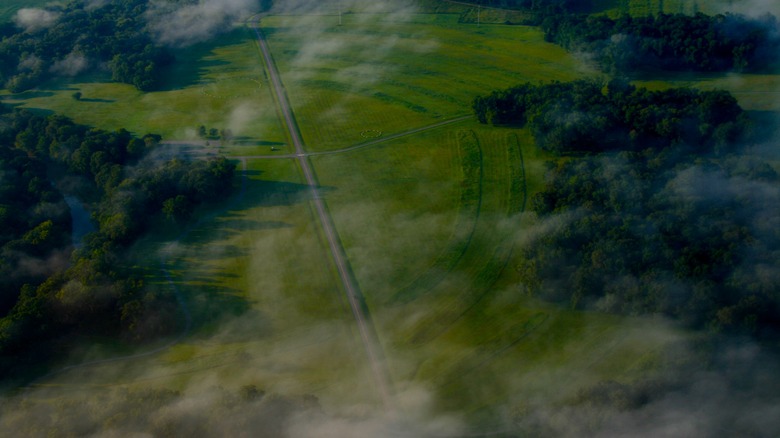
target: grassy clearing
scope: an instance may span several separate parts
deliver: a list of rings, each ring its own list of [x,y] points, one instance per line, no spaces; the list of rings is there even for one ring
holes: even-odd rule
[[[368,301],[382,303],[397,291],[398,285],[425,272],[441,252],[446,251],[460,209],[462,172],[456,137],[450,130],[443,128],[412,137],[403,138],[374,147],[357,150],[346,154],[317,156],[313,160],[330,209],[358,279]]]
[[[402,21],[385,21],[382,16],[354,14],[345,17],[343,26],[338,26],[332,17],[268,17],[262,22],[307,143],[312,150],[334,149],[361,142],[360,133],[368,128],[388,133],[403,131],[469,112],[471,101],[477,95],[525,81],[574,78],[585,68],[559,47],[543,42],[541,31],[532,27],[458,24],[456,15],[410,15]]]
[[[534,22],[535,14],[529,11],[501,9],[495,8],[480,8],[472,7],[461,13],[458,20],[460,23],[483,24],[520,24]]]
[[[470,246],[479,244],[483,250],[494,245],[504,236],[495,229],[496,223],[520,211],[525,197],[523,181],[524,171],[517,134],[510,130],[495,130],[467,121],[417,136],[397,140],[346,154],[314,157],[314,162],[349,255],[371,307],[376,308],[415,300],[426,294],[453,275],[463,275],[455,266],[474,264],[475,277],[481,275],[484,262],[476,262],[483,254]],[[490,270],[503,265],[488,258]],[[499,251],[492,247],[487,252],[506,253],[506,247]],[[478,227],[483,213],[488,218]],[[469,250],[468,261],[460,261]],[[478,283],[491,280],[479,277]]]
[[[52,82],[38,90],[3,97],[6,102],[19,107],[49,110],[71,117],[77,122],[109,130],[124,128],[141,135],[148,132],[160,133],[166,139],[197,139],[197,128],[201,125],[211,128],[232,130],[238,140],[225,152],[243,155],[268,153],[272,145],[285,151],[285,138],[277,120],[275,106],[258,57],[255,41],[246,29],[239,29],[209,42],[196,45],[176,52],[177,61],[167,73],[168,81],[160,92],[143,93],[128,85],[108,82],[108,77],[100,74],[78,78],[72,82],[63,80]],[[76,90],[84,95],[79,102],[71,97]]]
[[[655,358],[666,343],[680,338],[680,333],[658,321],[654,327],[652,321],[583,312],[572,312],[544,305],[519,295],[515,290],[499,290],[483,301],[436,341],[420,347],[414,354],[424,359],[408,371],[419,381],[435,382],[444,409],[466,412],[479,421],[495,420],[497,412],[510,410],[529,402],[550,405],[573,397],[580,388],[605,380],[632,380],[653,371]]]
[[[306,201],[307,193],[292,162],[249,162],[249,170],[252,174],[245,199],[229,214],[204,227],[203,235],[196,231],[186,241],[186,248],[178,261],[188,269],[181,274],[183,283],[202,288],[201,278],[212,280],[211,290],[207,289],[209,306],[221,294],[239,293],[251,305],[248,312],[216,323],[214,328],[220,343],[247,342],[251,344],[248,350],[256,355],[256,371],[267,377],[262,386],[277,387],[281,384],[297,387],[300,392],[306,387],[327,385],[331,382],[343,381],[349,373],[361,373],[360,347],[350,330],[351,315],[342,300],[342,294],[329,267],[327,252],[317,239],[317,231]],[[322,368],[321,363],[334,364],[333,368]],[[240,368],[231,372],[242,373]]]

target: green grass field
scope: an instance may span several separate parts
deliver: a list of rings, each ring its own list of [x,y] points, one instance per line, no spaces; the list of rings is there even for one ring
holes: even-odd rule
[[[690,334],[653,318],[626,317],[571,310],[529,298],[518,285],[516,248],[538,231],[533,218],[522,210],[528,196],[542,187],[547,155],[536,147],[528,130],[490,127],[466,120],[348,152],[312,156],[311,163],[373,320],[396,391],[403,395],[410,388],[424,388],[435,401],[435,410],[460,417],[484,431],[522,416],[527,404],[555,404],[570,400],[583,388],[607,379],[631,382],[653,373],[665,348]],[[360,417],[380,406],[359,335],[296,161],[247,159],[244,189],[186,231],[161,230],[134,248],[140,263],[149,267],[149,281],[169,287],[158,266],[161,259],[192,310],[196,325],[185,341],[158,355],[71,371],[49,380],[51,386],[85,391],[104,386],[139,388],[152,384],[184,390],[209,385],[237,388],[248,383],[284,395],[316,394],[328,414]],[[538,28],[458,23],[459,12],[397,15],[347,14],[339,27],[335,16],[271,16],[262,22],[309,151],[332,151],[470,113],[471,100],[478,95],[526,81],[568,80],[596,73],[559,47],[544,42]],[[3,99],[20,106],[60,112],[99,128],[160,132],[170,139],[192,138],[198,125],[234,129],[244,143],[223,146],[222,152],[235,157],[267,152],[271,144],[289,152],[252,34],[243,29],[180,53],[165,91],[145,94],[98,76],[51,84],[48,88]],[[639,83],[655,88],[681,85],[731,89],[748,110],[778,111],[779,75],[724,75],[667,78]],[[399,396],[399,410],[413,415],[416,404]],[[84,93],[81,103],[70,98],[75,89]],[[437,9],[433,12],[453,12],[450,4]]]
[[[262,22],[299,121],[304,139],[312,150],[336,149],[362,141],[361,132],[368,129],[391,133],[427,125],[443,119],[469,113],[471,101],[476,95],[528,80],[570,79],[587,70],[555,45],[544,43],[539,29],[522,26],[470,25],[457,24],[457,15],[415,15],[400,23],[384,21],[382,16],[354,14],[345,17],[342,27],[331,17],[269,17]],[[313,38],[311,32],[317,32],[315,44],[305,44]]]
[[[328,193],[328,201],[391,364],[391,372],[398,385],[424,385],[433,388],[443,410],[464,413],[479,423],[495,421],[493,407],[521,404],[519,393],[547,399],[572,397],[579,388],[619,374],[630,380],[639,364],[650,361],[666,342],[678,336],[670,330],[639,344],[637,332],[625,330],[637,320],[569,311],[535,302],[518,291],[514,277],[512,247],[521,237],[522,186],[511,183],[522,171],[532,190],[541,181],[543,156],[539,156],[527,132],[488,128],[469,121],[461,126],[441,129],[426,135],[346,154],[319,157],[314,161],[322,185],[338,188]],[[470,141],[479,148],[480,168],[476,178],[466,178],[463,160]],[[536,379],[543,373],[548,386],[570,371],[568,386],[555,389],[553,398]],[[572,363],[588,363],[585,369],[571,370]],[[478,208],[463,207],[477,196]],[[515,151],[523,151],[523,161]]]
[[[19,94],[2,96],[7,103],[20,107],[45,109],[69,116],[76,122],[111,130],[125,128],[140,135],[150,132],[160,134],[167,140],[197,139],[197,130],[200,125],[218,129],[230,129],[238,139],[226,152],[242,155],[269,153],[271,145],[283,150],[286,140],[277,121],[275,107],[262,68],[258,63],[257,47],[251,33],[245,29],[239,29],[211,41],[176,51],[176,63],[167,71],[168,79],[160,92],[142,93],[130,85],[107,82],[108,77],[98,74],[87,77],[76,78],[77,82],[53,81],[40,89]],[[77,102],[72,96],[75,91],[81,92],[83,97]]]

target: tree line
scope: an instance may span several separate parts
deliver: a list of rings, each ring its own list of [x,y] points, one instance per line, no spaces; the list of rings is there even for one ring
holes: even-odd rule
[[[185,223],[199,205],[224,199],[231,192],[235,166],[223,157],[197,161],[154,158],[160,136],[148,135],[138,138],[123,129],[110,132],[79,125],[64,117],[55,115],[45,117],[23,110],[17,110],[0,120],[0,168],[4,173],[0,211],[0,221],[17,226],[0,237],[0,268],[5,272],[25,272],[21,267],[29,270],[30,274],[4,277],[0,323],[0,370],[9,375],[24,371],[27,366],[44,363],[54,352],[65,350],[76,335],[99,333],[132,341],[139,341],[167,334],[177,329],[177,305],[170,291],[147,284],[142,273],[127,258],[125,249],[152,227],[166,222],[179,225]],[[89,205],[97,230],[85,236],[83,248],[72,252],[69,210],[56,186],[67,183]]]
[[[557,154],[597,152],[613,150],[630,150],[639,151],[647,148],[662,149],[677,143],[700,152],[726,149],[736,141],[749,133],[749,121],[733,96],[723,90],[703,91],[686,88],[652,91],[645,88],[637,88],[622,79],[613,79],[606,85],[597,80],[581,80],[570,82],[554,82],[544,85],[523,84],[475,98],[471,107],[480,122],[501,125],[529,126],[539,147]]]
[[[36,30],[26,29],[9,22],[0,25],[0,85],[15,93],[34,88],[55,74],[75,75],[90,66],[104,65],[111,71],[113,81],[131,84],[144,91],[155,90],[160,84],[160,70],[174,60],[170,51],[155,44],[147,28],[144,16],[148,2],[144,0],[122,0],[107,2],[96,8],[91,2],[73,1],[64,6],[49,6],[50,10],[58,15],[56,22],[46,27]]]
[[[696,327],[761,336],[775,335],[780,326],[780,282],[772,267],[780,265],[780,230],[766,225],[780,218],[771,206],[776,205],[778,173],[763,160],[743,153],[752,126],[734,99],[725,91],[704,92],[688,89],[649,91],[615,80],[604,89],[592,81],[539,85],[527,84],[477,99],[474,109],[482,122],[528,123],[540,147],[568,157],[549,164],[543,189],[532,197],[531,207],[542,221],[549,221],[551,227],[523,249],[523,260],[517,271],[526,290],[540,297],[569,304],[575,308],[590,308],[626,314],[659,313],[674,317]]]
[[[560,12],[582,12],[589,11],[592,6],[591,0],[481,0],[470,2],[477,5],[497,8],[520,9],[535,11],[545,11],[549,13]]]
[[[682,14],[659,14],[655,16],[633,17],[625,13],[614,19],[604,15],[589,15],[565,13],[553,13],[545,16],[541,23],[546,41],[553,42],[571,51],[579,51],[591,54],[600,67],[607,72],[626,74],[658,70],[715,72],[730,71],[756,72],[776,68],[780,59],[780,36],[777,19],[769,14],[759,18],[751,18],[734,14],[722,14],[711,16],[700,13],[691,16]]]

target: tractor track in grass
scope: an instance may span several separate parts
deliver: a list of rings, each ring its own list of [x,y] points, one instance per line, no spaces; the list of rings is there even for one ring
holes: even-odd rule
[[[310,152],[304,151],[292,153],[268,154],[242,155],[223,155],[229,159],[245,160],[250,159],[254,160],[281,159],[298,159],[302,156],[306,157],[339,154],[374,146],[400,138],[424,132],[445,126],[473,119],[473,115],[465,115],[441,121],[436,123],[389,135],[363,142],[347,147],[326,151],[316,151]],[[159,143],[170,146],[190,147],[197,146],[205,146],[206,140],[166,140]],[[218,156],[207,152],[187,152],[188,155],[204,159]]]
[[[416,277],[408,284],[396,291],[392,298],[392,302],[408,303],[417,295],[431,290],[448,276],[462,258],[471,243],[482,208],[482,198],[484,171],[483,151],[478,138],[473,131],[469,130],[456,133],[456,141],[461,162],[463,175],[460,206],[450,243],[436,258],[426,271]]]

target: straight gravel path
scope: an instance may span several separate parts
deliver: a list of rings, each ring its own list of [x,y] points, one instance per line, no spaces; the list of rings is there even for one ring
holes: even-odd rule
[[[385,368],[378,341],[367,311],[364,306],[364,301],[361,291],[353,278],[347,257],[324,201],[319,191],[315,175],[306,153],[300,132],[267,42],[259,26],[259,16],[253,28],[256,34],[261,54],[266,65],[273,91],[294,147],[296,157],[302,170],[309,188],[315,212],[318,217],[354,317],[357,323],[361,339],[367,354],[375,384],[386,409],[393,410],[389,372]]]

